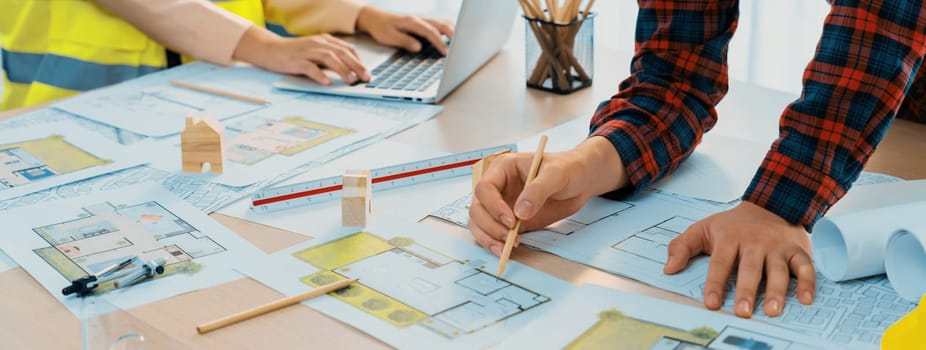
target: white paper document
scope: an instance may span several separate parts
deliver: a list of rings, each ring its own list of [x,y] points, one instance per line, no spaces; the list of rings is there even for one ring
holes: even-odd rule
[[[239,270],[284,294],[291,295],[342,279],[359,278],[358,282],[345,289],[303,302],[309,306],[359,329],[395,347],[405,349],[482,349],[497,343],[532,320],[542,317],[550,302],[556,300],[571,288],[568,283],[515,262],[510,262],[504,276],[498,280],[494,274],[499,259],[475,245],[448,237],[438,232],[429,232],[426,226],[415,224],[383,223],[367,227],[361,231],[344,229],[271,255],[268,259],[239,264]]]
[[[896,232],[889,238],[886,250],[885,270],[891,284],[903,298],[918,304],[926,292],[926,222],[921,221]]]
[[[208,114],[220,120],[263,108],[263,105],[171,85],[171,79],[239,95],[261,99],[273,104],[288,100],[303,94],[273,89],[271,83],[280,79],[282,75],[251,67],[242,66],[222,67],[200,62],[194,62],[79,95],[56,103],[54,107],[83,117],[147,136],[160,137],[178,133],[183,129],[185,116],[192,111]]]
[[[262,180],[272,179],[283,171],[290,170],[314,161],[323,162],[340,149],[355,148],[377,136],[382,136],[397,126],[398,122],[372,114],[346,108],[296,99],[224,121],[223,150],[223,172],[219,174],[206,173],[198,174],[185,174],[214,182],[237,187],[249,185]],[[151,166],[179,173],[181,169],[181,147],[179,138],[173,138],[161,141]]]
[[[76,181],[124,169],[144,163],[144,158],[139,156],[129,148],[120,145],[70,122],[60,121],[52,123],[21,128],[0,130],[0,201],[20,196]]]
[[[922,236],[926,228],[921,217],[926,210],[926,180],[895,182],[854,188],[822,219],[815,226],[812,238],[816,268],[831,280],[845,280],[887,273],[890,283],[905,300],[917,303],[926,291],[926,254],[923,249]]]
[[[926,211],[926,201],[924,201],[823,217],[814,227],[812,238],[813,252],[817,269],[829,279],[835,281],[841,281],[881,274],[885,273],[884,262],[888,240],[894,232],[919,226],[923,220],[923,215]],[[910,301],[918,301],[918,297]]]
[[[914,263],[921,259],[922,249],[918,237],[924,229],[922,216],[926,211],[926,179],[855,187],[822,219],[815,226],[812,238],[816,268],[829,279],[839,281],[889,273],[891,285],[909,302],[918,302],[925,290],[926,265]],[[894,269],[893,274],[887,271],[887,260],[892,260]]]
[[[594,285],[584,284],[554,303],[550,311],[512,335],[494,349],[544,349],[635,350],[639,349],[666,350],[682,349],[687,350],[737,350],[748,349],[781,350],[826,349],[836,346],[816,339],[757,321],[743,319],[727,314],[674,303],[646,296],[632,294]]]
[[[108,302],[122,309],[126,309],[237,279],[242,276],[231,268],[239,261],[255,261],[265,254],[225,227],[156,185],[140,185],[77,198],[57,201],[51,205],[27,207],[0,212],[0,220],[5,226],[0,246],[58,300],[78,316],[82,300],[74,295],[64,296],[61,291],[74,280],[136,255],[140,261],[150,261],[162,258],[166,261],[164,274],[125,288],[115,289],[111,280],[93,290]]]

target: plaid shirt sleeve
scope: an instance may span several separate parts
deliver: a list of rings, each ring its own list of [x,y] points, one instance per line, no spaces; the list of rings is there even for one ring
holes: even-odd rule
[[[802,96],[784,110],[781,117],[779,138],[775,141],[742,198],[768,209],[791,223],[810,227],[851,187],[888,128],[919,68],[926,51],[926,10],[922,1],[858,1],[838,0],[833,2],[815,56],[805,69]]]
[[[742,198],[765,208],[792,223],[809,227],[845,194],[882,138],[901,103],[926,53],[926,12],[921,1],[860,1],[836,0],[826,20],[816,54],[805,70],[803,94],[785,109],[780,119],[780,136],[774,143]],[[633,76],[622,84],[620,93],[600,106],[592,121],[592,135],[608,136],[623,159],[632,183],[638,188],[674,169],[715,121],[714,100],[705,113],[705,103],[692,104],[687,100],[676,101],[667,97],[687,91],[685,87],[661,93],[666,97],[661,101],[635,102],[641,98],[624,93],[640,84]],[[693,5],[681,5],[671,1],[641,1],[637,32],[638,48],[634,60],[634,76],[638,74],[638,61],[649,53],[641,48],[657,46],[674,53],[671,35],[668,43],[653,42],[658,36],[645,34],[663,31],[673,32],[671,28],[680,17],[695,17],[704,21],[696,25],[705,28],[719,27],[735,28],[735,2],[726,2],[722,5],[706,1]],[[704,66],[703,61],[722,65],[725,45],[706,58],[669,60],[662,68],[673,76],[689,67],[699,67],[690,73],[682,74],[676,84],[704,89],[701,93],[718,93],[717,87],[726,88],[726,76],[724,67]],[[641,109],[651,114],[649,125],[634,126]],[[707,47],[712,38],[705,29],[701,47]],[[692,36],[682,37],[683,45],[691,45]],[[697,78],[713,77],[715,82],[705,83]],[[721,11],[734,17],[733,22],[726,21]],[[644,11],[655,11],[658,15],[644,16]],[[657,29],[648,31],[640,26]]]
[[[635,53],[631,65],[631,76],[622,82],[618,93],[600,104],[591,121],[591,136],[603,136],[609,139],[620,155],[631,183],[638,190],[672,172],[693,150],[700,141],[702,134],[714,126],[717,118],[715,107],[727,92],[727,46],[737,26],[738,9],[736,0],[688,1],[668,1],[640,0],[637,20]]]

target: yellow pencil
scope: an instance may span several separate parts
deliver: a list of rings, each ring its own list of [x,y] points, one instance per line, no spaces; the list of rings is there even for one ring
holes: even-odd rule
[[[185,82],[174,80],[169,81],[173,85],[197,91],[215,95],[257,104],[265,105],[271,102],[261,99],[242,95],[207,87],[197,85]]]
[[[335,291],[339,290],[348,286],[357,281],[357,279],[348,279],[331,283],[301,294],[292,296],[272,302],[241,312],[228,316],[197,326],[197,330],[199,334],[203,334],[246,320],[299,303],[306,300]]]
[[[503,250],[500,256],[498,269],[496,275],[497,277],[501,277],[504,271],[508,261],[520,227],[521,221],[515,217],[515,225],[509,230]],[[525,182],[525,186],[533,181],[537,174],[542,160],[547,139],[547,135],[542,135],[540,139],[529,170],[528,176]]]

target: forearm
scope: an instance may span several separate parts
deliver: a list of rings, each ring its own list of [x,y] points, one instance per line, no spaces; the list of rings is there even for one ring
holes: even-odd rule
[[[252,26],[246,30],[244,34],[242,35],[233,52],[232,59],[254,64],[260,61],[260,58],[269,54],[271,47],[274,43],[278,43],[283,39],[276,34],[262,27]]]
[[[638,41],[632,64],[632,75],[621,84],[620,91],[609,100],[600,105],[591,121],[591,135],[606,137],[623,160],[624,170],[633,189],[639,190],[670,173],[692,152],[704,133],[715,125],[716,119],[715,106],[727,92],[726,50],[737,24],[738,12],[736,1],[675,2],[675,8],[665,8],[665,3],[658,1],[639,1],[640,10],[637,21],[636,37]],[[692,28],[704,28],[693,32]]]
[[[585,190],[587,197],[598,196],[627,186],[629,182],[627,174],[623,171],[624,165],[620,156],[607,138],[595,136],[585,140],[572,151],[578,163],[588,177],[587,186]]]
[[[218,7],[206,0],[94,0],[131,24],[159,43],[172,50],[202,60],[220,64],[229,64],[232,60],[233,53],[241,37],[253,24],[242,18]]]
[[[884,135],[926,51],[926,12],[921,8],[904,8],[902,3],[893,1],[873,1],[863,2],[835,1],[824,27],[816,55],[806,68],[803,92],[800,98],[786,108],[781,117],[779,138],[775,141],[743,198],[780,216],[790,223],[809,227],[845,194]]]

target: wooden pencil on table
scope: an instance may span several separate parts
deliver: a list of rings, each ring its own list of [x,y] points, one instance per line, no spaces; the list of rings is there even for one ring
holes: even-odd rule
[[[515,217],[515,225],[510,229],[506,238],[504,247],[499,259],[499,264],[496,276],[501,277],[504,271],[508,261],[521,224],[521,220]],[[525,186],[533,181],[537,175],[543,156],[547,139],[547,135],[541,135],[536,151],[533,156],[531,166],[528,173],[528,176],[525,182]]]
[[[198,333],[203,334],[246,320],[299,303],[306,300],[345,288],[358,280],[356,279],[347,279],[327,284],[307,292],[275,301],[241,312],[200,325],[196,327]]]
[[[221,90],[176,80],[169,81],[172,85],[210,94],[257,104],[265,105],[271,102],[261,99],[252,97],[229,92]]]

